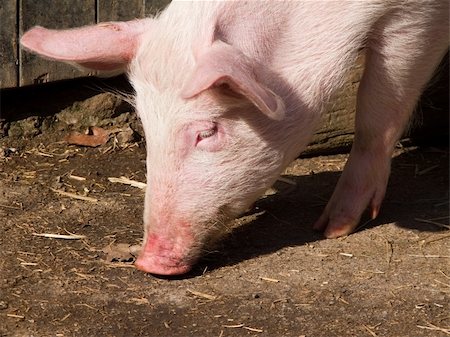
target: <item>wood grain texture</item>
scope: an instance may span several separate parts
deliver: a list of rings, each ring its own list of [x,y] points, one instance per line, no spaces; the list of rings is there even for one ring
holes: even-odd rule
[[[93,0],[60,0],[56,3],[51,0],[20,0],[19,27],[21,36],[27,30],[36,25],[54,29],[70,28],[95,23],[95,8]],[[27,52],[22,49],[20,51],[21,62],[20,67],[20,86],[42,83],[64,79],[79,77],[88,75],[88,72],[75,69],[71,66],[62,63],[49,61]]]
[[[145,6],[145,16],[150,16],[154,15],[164,9],[171,1],[169,0],[144,0]]]
[[[97,22],[112,21],[126,21],[138,18],[144,17],[145,4],[143,0],[130,0],[126,1],[110,0],[102,0],[98,4]]]
[[[1,62],[0,73],[0,88],[7,87],[13,87],[17,86],[18,68],[17,41],[16,16],[16,0],[2,0],[0,7],[0,58]]]
[[[43,83],[59,80],[75,78],[93,75],[95,72],[82,71],[65,64],[45,60],[24,51],[20,50],[18,69],[12,70],[17,58],[14,54],[18,40],[16,36],[10,36],[10,32],[14,32],[18,29],[21,35],[27,30],[36,25],[52,28],[69,28],[92,24],[105,21],[125,21],[152,15],[164,8],[171,1],[167,0],[102,0],[97,2],[92,0],[61,0],[57,2],[50,0],[4,0],[7,5],[0,8],[5,12],[0,12],[2,23],[2,52],[8,55],[13,55],[7,61],[8,66],[0,73],[4,79],[0,87],[2,88]],[[18,5],[19,13],[16,12],[16,2]],[[19,77],[19,83],[13,81]],[[4,18],[13,20],[10,23]],[[19,17],[18,23],[14,20]]]
[[[361,56],[357,61],[353,69],[351,69],[343,86],[334,96],[326,112],[322,117],[319,125],[309,146],[303,154],[306,156],[321,153],[335,153],[348,150],[351,146],[354,136],[354,121],[356,109],[356,97],[359,84],[363,72],[364,64],[364,58]]]

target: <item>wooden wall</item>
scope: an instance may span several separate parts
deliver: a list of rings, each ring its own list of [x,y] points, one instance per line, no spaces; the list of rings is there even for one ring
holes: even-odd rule
[[[68,65],[56,62],[52,62],[26,52],[21,49],[18,42],[22,34],[27,30],[36,25],[54,29],[69,28],[106,21],[120,21],[143,17],[150,15],[165,7],[171,0],[41,0],[1,0],[0,11],[0,58],[1,62],[0,73],[0,88],[6,88],[22,86],[64,79],[76,78],[88,75],[90,73],[80,71]]]

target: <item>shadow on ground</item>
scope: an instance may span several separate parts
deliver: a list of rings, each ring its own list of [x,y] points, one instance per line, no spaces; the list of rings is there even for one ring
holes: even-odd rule
[[[256,219],[237,228],[221,242],[219,252],[212,252],[202,259],[192,274],[196,275],[206,268],[210,270],[236,264],[255,257],[274,253],[285,247],[298,246],[324,239],[322,234],[312,230],[312,224],[320,215],[337,182],[341,172],[325,172],[317,174],[304,176],[284,176],[297,184],[294,188],[288,188],[286,193],[282,191],[284,183],[278,182],[281,192],[257,202],[250,214],[256,214]],[[433,223],[433,219],[441,220],[447,224],[449,219],[449,170],[447,150],[431,149],[427,151],[416,149],[401,154],[392,161],[392,172],[387,193],[378,219],[370,221],[367,214],[364,215],[358,232],[385,224],[394,223],[398,226],[418,231],[437,232],[446,229]]]
[[[12,122],[35,116],[41,117],[52,116],[58,113],[64,109],[71,106],[76,102],[85,100],[103,92],[126,93],[131,93],[133,90],[124,75],[111,78],[82,78],[74,80],[67,80],[19,88],[1,89],[0,94],[1,98],[0,103],[0,119]]]

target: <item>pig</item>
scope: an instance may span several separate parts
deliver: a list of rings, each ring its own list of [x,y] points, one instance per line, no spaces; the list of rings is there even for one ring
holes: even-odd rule
[[[354,142],[347,162],[329,202],[313,228],[324,231],[325,238],[334,238],[351,233],[357,226],[363,212],[368,208],[372,219],[378,215],[389,177],[391,157],[396,143],[407,125],[419,97],[449,46],[448,0],[437,0],[303,1],[174,1],[158,16],[124,22],[110,22],[68,30],[56,30],[34,27],[23,35],[21,42],[23,47],[46,58],[104,72],[126,72],[135,91],[135,107],[145,130],[147,155],[147,187],[145,195],[143,247],[134,265],[142,271],[163,275],[175,275],[189,272],[207,245],[219,238],[227,222],[243,213],[274,183],[286,166],[298,156],[308,143],[326,106],[361,52],[365,52],[365,68],[357,96]]]

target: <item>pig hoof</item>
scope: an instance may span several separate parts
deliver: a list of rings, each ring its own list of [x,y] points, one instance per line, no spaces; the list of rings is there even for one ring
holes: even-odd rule
[[[313,229],[319,231],[324,231],[324,236],[327,238],[335,238],[351,234],[353,232],[357,229],[361,215],[357,216],[345,216],[341,214],[339,216],[333,215],[330,216],[330,212],[327,207],[320,217],[313,226]],[[372,201],[370,208],[371,220],[375,219],[378,215],[380,207],[380,204]]]
[[[353,232],[357,225],[359,221],[352,218],[346,217],[342,217],[339,219],[329,219],[328,214],[322,214],[318,221],[313,225],[313,230],[324,231],[324,236],[327,238],[335,238],[347,235]]]

